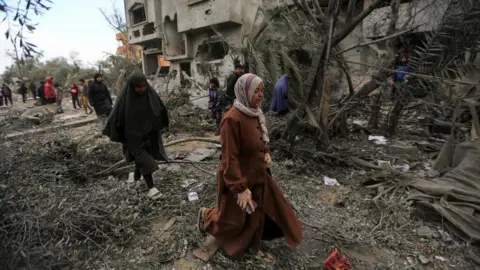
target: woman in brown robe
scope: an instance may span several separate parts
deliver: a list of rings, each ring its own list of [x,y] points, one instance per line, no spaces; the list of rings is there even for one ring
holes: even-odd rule
[[[222,121],[221,126],[222,158],[217,170],[217,193],[218,203],[217,208],[201,208],[199,212],[198,228],[202,233],[209,233],[211,241],[206,240],[204,254],[197,249],[194,253],[197,257],[207,260],[211,257],[218,247],[222,247],[230,257],[240,258],[248,249],[265,263],[272,264],[276,262],[275,257],[271,254],[261,251],[261,241],[284,237],[289,247],[294,248],[298,246],[303,238],[301,225],[290,205],[271,176],[267,171],[271,161],[268,145],[269,140],[268,133],[265,123],[265,116],[260,108],[263,98],[263,81],[257,76],[250,73],[240,77],[235,86],[236,99],[232,108],[227,112]]]

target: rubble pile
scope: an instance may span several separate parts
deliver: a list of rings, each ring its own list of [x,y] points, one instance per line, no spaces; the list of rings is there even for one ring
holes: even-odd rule
[[[0,176],[3,180],[0,187],[0,200],[2,207],[0,213],[0,257],[6,269],[48,269],[69,268],[86,269],[106,254],[117,253],[149,224],[148,219],[153,212],[143,193],[132,195],[137,192],[118,184],[118,179],[113,178],[103,179],[93,179],[90,172],[101,169],[104,162],[121,157],[117,147],[113,148],[109,145],[97,146],[88,153],[80,149],[79,145],[68,138],[56,138],[35,143],[22,142],[15,144],[11,144],[9,149],[4,149],[5,153],[16,153],[6,157],[0,166]]]

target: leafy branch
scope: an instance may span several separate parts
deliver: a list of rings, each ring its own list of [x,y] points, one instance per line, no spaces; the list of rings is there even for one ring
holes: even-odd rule
[[[7,22],[8,28],[4,34],[6,39],[10,41],[16,50],[16,60],[22,60],[26,57],[30,57],[34,54],[38,53],[36,45],[28,41],[25,37],[26,33],[33,33],[36,28],[36,24],[33,24],[31,18],[33,16],[32,12],[37,16],[43,15],[45,11],[49,11],[50,6],[53,2],[50,0],[19,0],[16,4],[11,4],[4,0],[0,0],[0,14],[3,14],[2,23]],[[17,52],[21,50],[21,54]]]

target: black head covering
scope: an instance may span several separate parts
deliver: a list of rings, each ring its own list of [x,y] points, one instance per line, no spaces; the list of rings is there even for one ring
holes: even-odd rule
[[[134,151],[141,145],[143,140],[152,133],[160,133],[169,126],[169,120],[168,113],[162,101],[157,93],[148,83],[145,76],[139,72],[135,72],[130,77],[127,84],[125,85],[117,99],[106,125],[103,134],[109,137],[113,141],[126,144],[130,152]],[[147,85],[145,92],[142,94],[135,93],[135,87],[143,82]],[[158,137],[161,141],[161,136]]]

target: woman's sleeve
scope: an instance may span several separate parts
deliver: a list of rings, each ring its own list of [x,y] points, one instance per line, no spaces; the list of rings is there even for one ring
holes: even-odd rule
[[[223,177],[227,187],[229,190],[235,193],[240,193],[244,191],[247,187],[247,182],[246,178],[242,176],[239,162],[240,144],[240,127],[238,122],[231,118],[228,117],[224,119],[221,128],[222,154],[222,160],[224,167]]]

